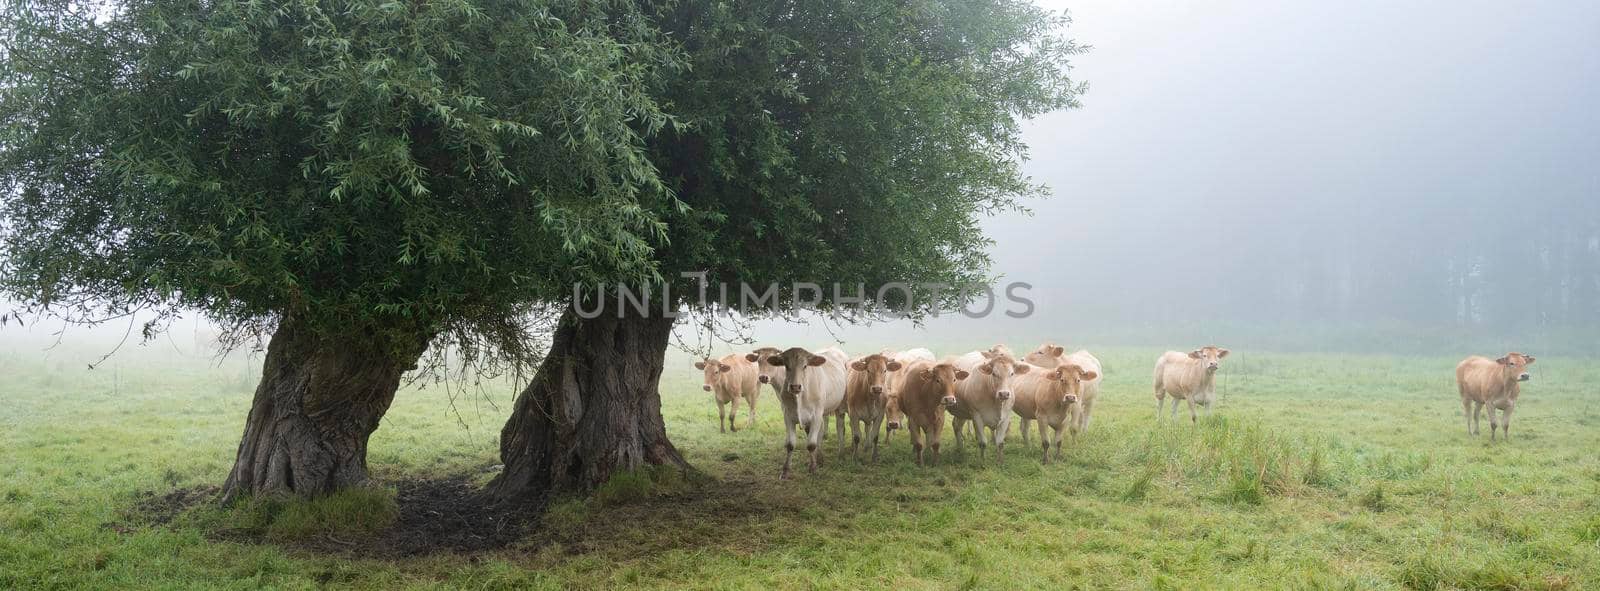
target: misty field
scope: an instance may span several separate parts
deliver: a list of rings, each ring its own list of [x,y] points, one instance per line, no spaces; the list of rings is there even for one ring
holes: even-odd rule
[[[557,501],[543,520],[500,549],[374,557],[369,547],[397,512],[394,487],[377,493],[347,493],[312,504],[248,504],[223,511],[203,499],[229,469],[260,362],[237,357],[221,362],[142,349],[124,352],[91,372],[65,354],[43,359],[35,348],[0,352],[0,582],[3,588],[573,588],[1021,588],[1600,589],[1600,363],[1540,353],[1505,444],[1466,435],[1452,379],[1455,358],[1267,354],[1236,346],[1218,378],[1218,412],[1199,423],[1156,424],[1148,377],[1157,349],[1098,349],[1108,374],[1093,429],[1048,467],[1014,430],[1003,467],[955,450],[947,427],[945,460],[935,468],[915,468],[904,432],[895,434],[878,466],[839,457],[839,442],[829,439],[822,473],[780,483],[782,414],[769,389],[763,392],[758,426],[732,434],[718,433],[716,408],[684,355],[671,355],[663,381],[664,413],[672,439],[709,481],[662,473],[619,476],[590,499]],[[514,391],[497,383],[484,394],[434,386],[404,388],[371,442],[370,467],[384,483],[448,480],[481,484],[493,475],[499,431]],[[151,499],[178,499],[158,518]]]

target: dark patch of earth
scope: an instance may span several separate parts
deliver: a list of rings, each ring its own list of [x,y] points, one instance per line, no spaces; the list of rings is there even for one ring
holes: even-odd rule
[[[350,533],[318,536],[279,543],[286,547],[320,553],[334,553],[355,558],[395,559],[443,553],[473,554],[506,548],[523,539],[537,524],[543,507],[537,502],[501,502],[484,495],[468,475],[440,478],[423,478],[388,481],[397,491],[398,515],[396,521],[384,530],[371,535]],[[146,493],[125,513],[123,521],[106,524],[107,528],[128,534],[140,525],[166,526],[190,508],[206,503],[216,503],[220,489],[214,485],[173,490],[164,494]],[[250,543],[269,543],[263,532],[244,529],[229,529],[207,533],[211,539]]]

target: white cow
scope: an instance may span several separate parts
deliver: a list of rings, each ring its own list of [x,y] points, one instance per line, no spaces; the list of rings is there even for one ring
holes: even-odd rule
[[[844,442],[844,404],[847,379],[848,355],[837,347],[831,347],[814,354],[802,348],[795,347],[767,357],[767,363],[785,369],[781,381],[774,379],[784,411],[786,431],[786,454],[780,477],[785,479],[789,478],[792,455],[796,441],[796,426],[803,426],[807,432],[807,449],[809,456],[809,472],[815,473],[821,460],[820,443],[828,415],[834,417],[839,442]]]

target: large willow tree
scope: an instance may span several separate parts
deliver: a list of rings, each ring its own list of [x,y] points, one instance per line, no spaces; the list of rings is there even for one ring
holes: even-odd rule
[[[684,123],[648,137],[650,160],[685,209],[663,205],[651,214],[667,223],[667,240],[652,254],[663,276],[706,272],[711,300],[722,295],[716,284],[734,284],[729,299],[739,298],[738,284],[824,283],[822,308],[833,304],[835,282],[844,298],[867,294],[867,304],[924,312],[933,301],[907,302],[891,289],[888,301],[875,301],[879,288],[893,282],[981,283],[989,277],[978,216],[1010,207],[1041,190],[1022,175],[1021,119],[1072,105],[1081,87],[1069,81],[1067,59],[1079,49],[1062,36],[1065,19],[1020,0],[759,0],[720,2],[686,0],[654,7],[658,29],[680,43],[689,67],[662,71],[651,91],[663,107]],[[683,464],[662,426],[657,385],[673,322],[657,305],[644,312],[621,306],[610,295],[602,315],[589,320],[570,310],[561,321],[549,356],[519,398],[501,439],[505,469],[492,486],[499,495],[518,496],[590,489],[618,471],[654,464]],[[672,285],[673,302],[698,301],[699,289],[692,281]],[[810,296],[783,290],[784,302]]]
[[[302,0],[275,2],[136,0],[102,3],[48,0],[8,2],[0,12],[0,290],[38,311],[85,322],[145,310],[197,309],[244,334],[271,332],[264,368],[226,489],[229,496],[267,492],[319,494],[366,481],[366,444],[402,379],[431,345],[512,362],[532,359],[526,316],[533,307],[571,305],[574,284],[664,285],[683,272],[707,272],[709,281],[860,283],[868,293],[895,281],[977,282],[987,265],[975,218],[1040,191],[1021,175],[1020,119],[1074,104],[1062,19],[1021,0],[680,1]],[[683,461],[664,433],[657,386],[673,321],[654,306],[652,312],[563,317],[533,382],[519,398],[501,441],[506,468],[493,489],[504,497],[588,489],[618,470]],[[674,299],[696,292],[679,282]]]
[[[652,245],[665,243],[661,211],[673,208],[642,139],[670,122],[651,93],[654,83],[682,61],[648,14],[627,2],[568,0],[286,1],[138,0],[98,3],[79,0],[17,0],[0,6],[0,289],[38,312],[87,322],[151,309],[158,315],[195,308],[239,331],[272,331],[263,372],[226,487],[227,496],[268,492],[316,495],[366,481],[366,442],[392,400],[400,380],[432,343],[510,358],[528,355],[525,315],[540,294],[568,293],[571,282],[654,277]]]

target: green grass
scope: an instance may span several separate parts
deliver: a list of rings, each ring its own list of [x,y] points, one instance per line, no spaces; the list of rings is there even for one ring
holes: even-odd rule
[[[755,429],[719,434],[715,406],[677,355],[664,380],[665,419],[675,443],[714,483],[687,482],[670,470],[619,476],[591,499],[567,499],[552,505],[544,527],[513,548],[477,556],[437,555],[398,561],[358,560],[217,535],[228,528],[254,529],[270,540],[332,534],[349,541],[394,519],[392,490],[358,491],[314,503],[257,502],[227,510],[199,509],[161,526],[128,517],[144,494],[222,483],[232,458],[257,369],[245,359],[214,363],[134,349],[91,372],[63,352],[41,361],[37,350],[0,350],[0,588],[602,588],[812,589],[816,588],[1407,589],[1600,589],[1600,362],[1541,355],[1516,416],[1510,444],[1466,436],[1452,380],[1453,358],[1268,354],[1235,346],[1218,386],[1224,398],[1210,420],[1156,426],[1148,379],[1156,349],[1098,349],[1108,374],[1092,429],[1050,467],[1014,436],[1004,467],[982,463],[973,449],[955,454],[950,434],[942,465],[916,469],[903,432],[890,441],[878,466],[840,458],[830,438],[822,474],[778,482],[782,427],[777,401],[764,392]],[[509,384],[480,395],[436,388],[404,390],[372,441],[369,465],[379,479],[476,474],[496,462],[497,435],[514,392]]]

